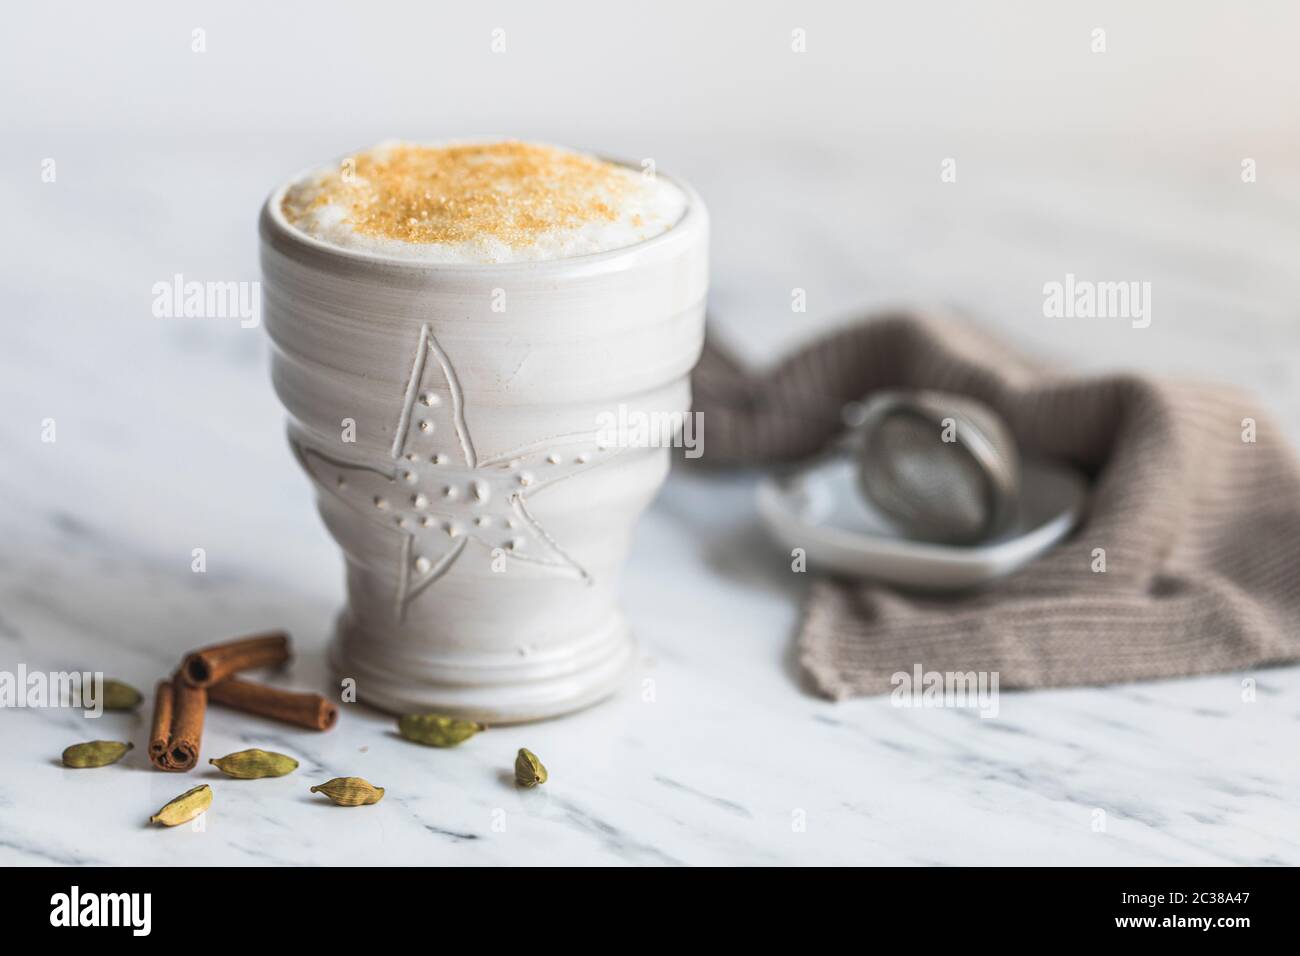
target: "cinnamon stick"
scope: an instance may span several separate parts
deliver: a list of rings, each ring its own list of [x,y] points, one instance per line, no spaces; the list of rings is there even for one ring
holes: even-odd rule
[[[174,682],[175,707],[168,753],[171,770],[188,771],[197,765],[205,717],[207,693],[203,688],[190,686],[178,677]]]
[[[163,680],[158,683],[155,693],[155,702],[148,751],[149,759],[154,766],[162,770],[170,770],[166,760],[170,740],[174,709],[174,687],[171,680]]]
[[[185,682],[194,687],[209,687],[223,681],[237,672],[256,667],[278,665],[287,661],[290,655],[288,634],[282,631],[273,631],[207,647],[190,653],[183,661],[180,672]]]
[[[236,678],[229,678],[207,689],[208,700],[224,706],[313,730],[322,731],[330,729],[337,721],[338,707],[320,694],[294,692]]]
[[[173,772],[184,772],[193,768],[198,761],[206,708],[206,690],[188,685],[177,676],[171,680],[160,682],[156,690],[155,705],[148,751],[151,763],[158,769]]]

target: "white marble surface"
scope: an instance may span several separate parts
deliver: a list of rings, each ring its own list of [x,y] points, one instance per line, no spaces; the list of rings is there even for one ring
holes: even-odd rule
[[[231,782],[205,770],[183,777],[150,772],[142,752],[148,713],[89,721],[70,710],[0,711],[0,863],[776,864],[781,863],[1300,863],[1300,762],[1294,759],[1300,667],[1259,671],[1257,699],[1243,702],[1240,674],[1108,688],[1003,694],[996,720],[957,710],[900,710],[881,698],[832,705],[807,693],[792,662],[791,635],[805,583],[755,525],[752,475],[717,476],[678,469],[640,528],[622,589],[642,649],[635,675],[622,695],[590,711],[544,724],[489,731],[453,752],[419,749],[396,738],[389,718],[346,706],[337,731],[312,735],[214,709],[204,741],[204,758],[257,745],[301,759],[301,771],[277,781]],[[0,270],[6,302],[0,358],[0,669],[101,669],[147,689],[187,648],[270,625],[290,628],[301,654],[285,681],[324,690],[323,643],[342,592],[342,569],[284,440],[281,413],[268,384],[265,333],[230,320],[153,318],[150,286],[177,273],[202,280],[256,279],[254,219],[261,196],[284,174],[343,148],[333,137],[117,139],[49,128],[19,132],[1,155],[0,202],[16,225],[0,233]],[[1127,143],[964,143],[958,184],[939,185],[936,170],[949,145],[922,137],[834,152],[824,144],[757,139],[740,145],[665,138],[660,163],[692,180],[711,203],[716,231],[713,308],[723,329],[756,359],[869,305],[919,300],[957,302],[1019,343],[1092,368],[1120,365],[1222,376],[1257,389],[1296,436],[1300,339],[1294,282],[1300,178],[1279,151],[1254,186],[1237,181],[1237,144],[1162,151]],[[1153,326],[1042,319],[1041,285],[1066,273],[1154,282]],[[147,829],[147,814],[200,779],[217,791],[204,831]],[[57,765],[64,745],[93,737],[131,737],[139,748],[116,768],[73,772]],[[388,789],[380,806],[338,810],[306,790],[333,775],[361,775]],[[529,746],[550,766],[551,782],[537,792],[517,792],[508,777],[516,747]],[[57,184],[39,182],[40,156],[60,157]],[[808,289],[808,313],[790,313],[790,288]],[[207,573],[190,572],[194,547],[207,549]],[[56,419],[57,442],[40,441],[44,418]],[[616,139],[607,148],[636,155],[639,144]]]

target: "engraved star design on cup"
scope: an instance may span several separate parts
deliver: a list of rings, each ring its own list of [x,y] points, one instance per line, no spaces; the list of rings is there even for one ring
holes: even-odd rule
[[[448,571],[472,541],[511,560],[526,562],[564,572],[589,584],[591,576],[554,541],[529,510],[526,500],[541,490],[611,459],[619,450],[599,444],[595,432],[556,436],[485,458],[478,456],[465,422],[463,393],[453,368],[426,323],[422,328],[392,448],[392,465],[357,464],[293,442],[293,450],[305,469],[325,488],[370,519],[388,526],[399,539],[399,562],[394,609],[399,620],[409,603]]]

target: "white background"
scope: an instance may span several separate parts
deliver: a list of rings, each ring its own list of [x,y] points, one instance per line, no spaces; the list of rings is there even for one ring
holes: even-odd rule
[[[302,4],[237,1],[220,3],[16,4],[7,10],[0,78],[7,92],[6,120],[19,125],[206,134],[336,131],[341,139],[500,131],[598,142],[611,132],[649,141],[664,131],[764,130],[777,140],[864,140],[913,131],[1110,135],[1154,141],[1185,137],[1204,143],[1225,135],[1274,138],[1300,110],[1300,69],[1294,52],[1300,9],[1288,2],[897,3],[517,2],[460,3],[322,2]],[[190,30],[206,29],[209,51],[200,58],[190,54]],[[807,55],[791,57],[791,30],[807,30]],[[1090,54],[1091,29],[1107,30],[1107,55]],[[506,54],[493,57],[489,41],[494,28],[506,30]]]

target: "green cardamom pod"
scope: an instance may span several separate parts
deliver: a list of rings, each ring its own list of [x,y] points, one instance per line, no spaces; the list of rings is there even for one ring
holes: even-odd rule
[[[93,768],[114,764],[133,748],[133,744],[128,742],[104,741],[93,741],[72,745],[65,749],[61,755],[64,766],[72,768]]]
[[[399,732],[405,739],[428,746],[439,747],[450,747],[458,745],[486,728],[483,723],[434,714],[413,714],[401,717],[398,722]]]
[[[213,793],[209,785],[204,784],[190,790],[169,802],[150,818],[150,823],[161,824],[165,826],[172,827],[188,822],[203,813],[212,805]]]
[[[515,774],[518,785],[525,788],[531,788],[546,782],[548,778],[548,772],[537,756],[526,748],[520,748],[515,763]]]
[[[385,794],[384,788],[375,787],[361,777],[339,777],[310,788],[312,793],[322,793],[338,806],[358,806],[378,803]]]
[[[103,682],[102,697],[103,709],[110,711],[125,711],[134,710],[141,702],[143,698],[141,693],[129,684],[113,679],[108,679]]]
[[[299,766],[296,760],[283,754],[256,749],[249,749],[218,758],[210,759],[210,763],[228,776],[243,779],[255,779],[269,777],[279,777],[289,774]]]

